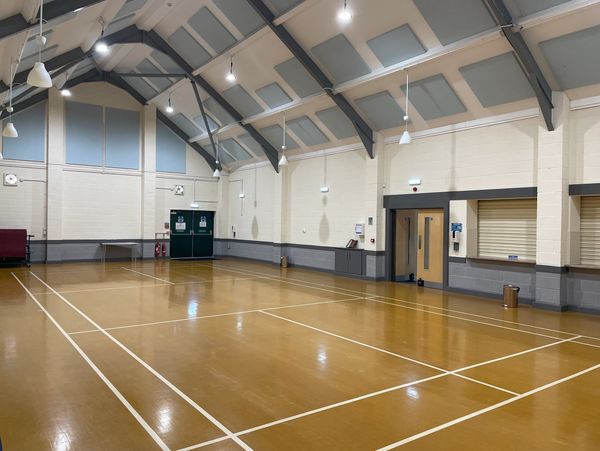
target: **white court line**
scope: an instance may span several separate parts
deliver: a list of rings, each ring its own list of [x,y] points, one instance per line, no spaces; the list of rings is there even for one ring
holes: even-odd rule
[[[169,281],[165,279],[158,278],[148,274],[146,274],[142,272],[131,269],[125,268],[126,267],[121,267],[121,269],[135,273],[147,277],[172,285],[174,285],[174,283]]]
[[[574,336],[579,334],[550,328],[512,321],[451,309],[444,308],[385,296],[344,288],[296,279],[272,275],[256,271],[242,270],[235,270],[219,266],[213,266],[211,267],[228,271],[249,274],[262,275],[273,280],[276,280],[291,284],[317,289],[324,290],[322,287],[327,287],[345,291],[349,293],[357,294],[361,293],[366,297],[373,297],[392,300],[422,307],[421,311],[428,313],[434,313],[426,309],[434,309],[481,318],[493,321],[506,323],[524,327],[538,329],[568,335]],[[600,341],[600,337],[581,335],[581,337]],[[494,324],[480,322],[493,327],[501,327]],[[509,328],[512,330],[527,332],[521,329],[513,328]],[[579,344],[586,345],[588,343],[575,342]],[[551,337],[559,340],[562,337]],[[315,284],[320,286],[310,286]],[[345,294],[337,291],[340,294]],[[540,333],[539,335],[546,336]]]
[[[501,407],[527,397],[580,376],[600,368],[600,363],[594,366],[558,380],[503,401],[488,407],[448,422],[435,427],[381,448],[377,451],[388,451],[424,437],[447,428]]]
[[[104,328],[106,331],[123,329],[141,327],[164,324],[189,321],[200,319],[213,318],[217,317],[232,316],[250,313],[256,313],[262,310],[273,310],[309,306],[323,304],[338,303],[366,299],[363,297],[354,297],[352,298],[339,300],[323,301],[308,303],[284,306],[273,307],[225,313],[199,316],[184,318],[137,324]],[[70,335],[74,335],[99,332],[96,328],[87,330],[75,332],[71,332]]]
[[[247,451],[252,451],[252,448],[250,447],[241,440],[233,435],[231,431],[214,417],[173,384],[147,363],[111,335],[84,313],[44,281],[33,273],[31,274],[74,310],[78,313],[118,346],[154,375],[195,409],[199,412],[237,444]]]
[[[79,346],[65,331],[49,312],[43,306],[14,273],[11,273],[17,281],[38,306],[41,310],[75,349],[98,376],[120,401],[162,450],[169,451],[169,447],[165,444],[155,431],[150,427],[142,417],[125,398],[115,386],[110,381]]]

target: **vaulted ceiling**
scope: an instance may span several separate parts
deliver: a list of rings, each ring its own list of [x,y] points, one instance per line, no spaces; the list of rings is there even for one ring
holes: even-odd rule
[[[540,106],[539,97],[520,56],[506,38],[490,6],[491,0],[348,0],[353,19],[345,24],[337,19],[343,0],[263,0],[275,21],[270,28],[248,0],[109,0],[84,2],[90,5],[51,20],[44,26],[48,41],[41,55],[44,61],[52,62],[56,87],[95,71],[117,73],[140,97],[164,111],[170,96],[175,112],[167,117],[191,140],[207,150],[211,149],[204,121],[189,78],[178,77],[133,77],[126,74],[182,74],[190,70],[216,92],[200,87],[199,93],[220,146],[222,163],[233,168],[252,161],[266,160],[265,147],[256,138],[264,138],[275,149],[281,149],[285,114],[287,150],[292,154],[361,143],[356,127],[335,102],[332,92],[345,97],[349,106],[371,129],[392,137],[402,133],[406,106],[406,72],[409,76],[408,104],[411,130],[423,130]],[[565,91],[571,100],[600,95],[600,0],[503,0],[513,23],[551,90]],[[6,86],[10,81],[10,61],[20,59],[18,72],[28,70],[36,60],[35,27],[4,34],[0,28],[0,76]],[[103,30],[98,18],[106,22],[105,37],[135,25],[139,30],[154,31],[184,62],[187,68],[155,46],[139,42],[113,44],[108,55],[95,54],[93,46]],[[276,27],[284,28],[333,86],[329,95],[277,35]],[[0,24],[20,15],[27,21],[34,22],[38,11],[34,0],[5,0],[0,3]],[[39,92],[22,85],[14,90],[19,102]],[[225,80],[232,58],[236,82]],[[75,2],[82,0],[49,0],[44,4]],[[223,104],[223,100],[240,115],[236,119]]]

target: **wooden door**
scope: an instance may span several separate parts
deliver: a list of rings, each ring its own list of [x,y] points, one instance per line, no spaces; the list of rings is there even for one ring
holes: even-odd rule
[[[419,210],[418,215],[417,273],[417,277],[429,282],[443,284],[443,256],[444,234],[444,214],[443,210]]]

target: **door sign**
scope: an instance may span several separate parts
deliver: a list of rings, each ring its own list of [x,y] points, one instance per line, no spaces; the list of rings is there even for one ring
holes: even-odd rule
[[[176,226],[176,231],[185,231],[186,229],[186,223],[184,222],[178,222],[174,225]]]
[[[206,228],[207,226],[207,220],[205,216],[201,216],[200,218],[199,225],[200,228]]]

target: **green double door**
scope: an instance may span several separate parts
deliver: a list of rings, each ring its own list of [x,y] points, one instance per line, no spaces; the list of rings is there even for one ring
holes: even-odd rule
[[[170,243],[170,258],[190,258],[213,257],[214,219],[214,212],[210,211],[175,210],[171,210],[170,221],[171,232]]]

